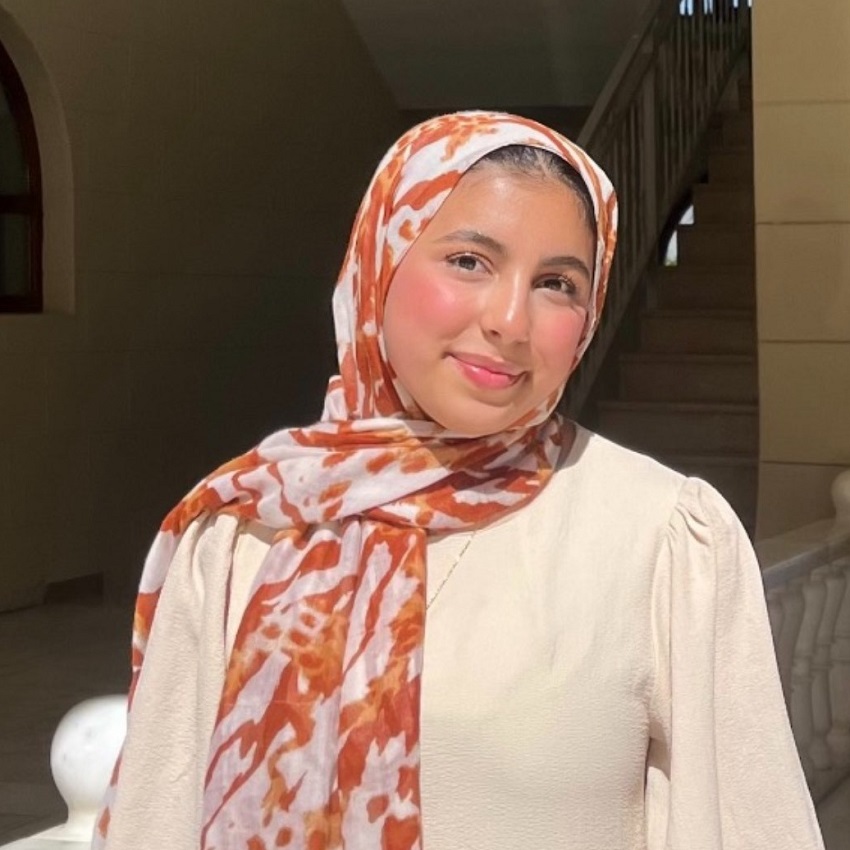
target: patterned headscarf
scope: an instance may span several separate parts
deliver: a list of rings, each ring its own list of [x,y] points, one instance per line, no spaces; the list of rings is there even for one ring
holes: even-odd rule
[[[506,145],[527,145],[551,151],[572,165],[584,180],[593,203],[597,237],[592,295],[579,357],[589,343],[603,303],[616,237],[616,199],[608,178],[582,150],[553,131],[533,121],[499,113],[471,112],[438,117],[409,130],[383,158],[361,204],[333,301],[340,373],[331,380],[321,421],[309,427],[279,431],[203,480],[166,518],[146,561],[137,604],[134,637],[132,701],[164,579],[185,530],[198,518],[223,511],[274,529],[274,540],[258,574],[230,656],[207,764],[200,847],[206,849],[279,847],[408,850],[421,847],[419,784],[419,708],[425,614],[425,557],[427,533],[468,529],[488,523],[533,500],[552,474],[561,444],[561,423],[553,412],[561,390],[505,432],[462,440],[423,415],[395,379],[382,351],[381,324],[384,300],[396,267],[466,171],[485,155]],[[102,839],[109,822],[108,806],[98,824]]]

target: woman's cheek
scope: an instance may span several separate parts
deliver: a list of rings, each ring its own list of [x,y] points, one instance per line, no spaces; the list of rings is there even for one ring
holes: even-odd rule
[[[421,309],[426,312],[427,320],[434,326],[439,326],[442,332],[454,334],[460,330],[474,318],[474,304],[473,295],[468,287],[464,287],[456,281],[439,278],[432,280],[429,298],[424,299]]]
[[[540,325],[542,339],[540,340],[547,348],[559,351],[577,347],[585,327],[587,314],[585,310],[577,309],[567,309],[549,314]]]
[[[432,270],[422,270],[404,280],[404,290],[397,293],[400,302],[398,306],[403,309],[409,326],[441,338],[455,335],[472,317],[471,291],[445,273]]]

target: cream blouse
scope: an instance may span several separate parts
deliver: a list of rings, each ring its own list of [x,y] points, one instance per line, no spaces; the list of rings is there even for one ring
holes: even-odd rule
[[[428,600],[421,716],[422,811],[425,850],[814,850],[823,846],[789,727],[778,680],[759,571],[750,544],[731,509],[709,484],[682,476],[579,427],[570,452],[545,490],[525,509],[473,535],[457,534],[432,541],[428,548]],[[216,615],[225,641],[193,639],[186,670],[149,674],[161,680],[143,685],[153,661],[148,656],[136,700],[137,708],[171,690],[189,690],[195,716],[178,737],[192,752],[174,755],[162,723],[131,722],[108,847],[196,850],[194,822],[203,785],[204,747],[214,722],[223,665],[270,538],[261,527],[239,530],[227,610],[205,592],[217,538],[234,540],[217,526],[234,520],[219,517],[196,535],[190,580],[170,579],[172,604],[214,610],[202,616],[204,634],[214,636]],[[163,641],[186,640],[186,633],[173,635],[161,607],[154,624]],[[167,779],[152,796],[147,770]],[[130,791],[139,781],[148,786],[144,795]],[[169,769],[168,761],[182,763],[185,769]]]

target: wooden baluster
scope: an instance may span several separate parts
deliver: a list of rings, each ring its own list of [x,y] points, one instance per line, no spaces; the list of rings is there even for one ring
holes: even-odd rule
[[[850,765],[850,557],[845,557],[836,562],[845,579],[845,588],[834,631],[834,638],[831,650],[829,678],[830,686],[832,725],[826,739],[835,765],[842,766]]]
[[[819,770],[828,770],[832,765],[832,758],[826,741],[826,737],[831,727],[830,687],[829,683],[830,651],[838,612],[842,601],[845,582],[843,575],[831,564],[816,569],[812,575],[813,582],[819,587],[818,593],[823,597],[822,612],[815,642],[815,647],[812,662],[812,709],[813,735],[809,753],[815,767]]]

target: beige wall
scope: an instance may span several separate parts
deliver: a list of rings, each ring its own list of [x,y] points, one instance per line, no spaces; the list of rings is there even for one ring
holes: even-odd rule
[[[754,28],[753,53],[758,308],[761,399],[761,458],[758,531],[762,537],[832,514],[828,488],[835,475],[850,464],[850,48],[850,4],[841,0],[772,0],[753,4]]]
[[[0,0],[0,34],[29,88],[44,141],[49,313],[42,316],[0,316],[0,609],[30,600],[42,584],[103,571],[112,593],[124,595],[135,585],[144,551],[163,513],[199,476],[277,427],[316,418],[333,357],[328,300],[356,203],[380,154],[399,130],[395,105],[336,0],[264,0],[242,5],[225,0]]]

